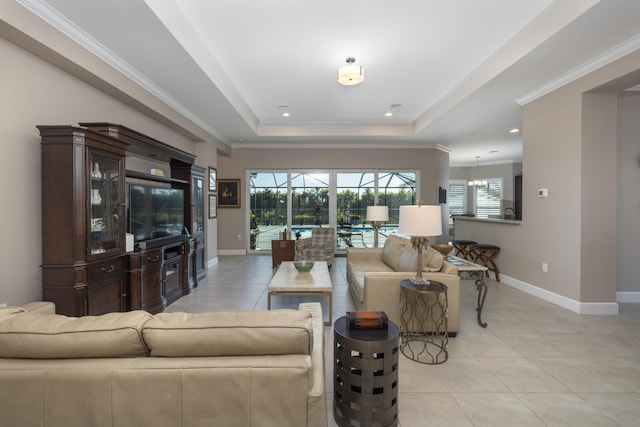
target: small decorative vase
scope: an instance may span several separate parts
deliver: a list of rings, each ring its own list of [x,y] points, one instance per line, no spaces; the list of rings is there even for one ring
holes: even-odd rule
[[[102,174],[99,168],[99,164],[97,162],[94,164],[94,168],[91,174],[92,179],[99,180],[103,179],[102,178]]]
[[[99,189],[92,189],[91,192],[91,204],[94,205],[99,205],[102,203],[102,199],[99,192]]]

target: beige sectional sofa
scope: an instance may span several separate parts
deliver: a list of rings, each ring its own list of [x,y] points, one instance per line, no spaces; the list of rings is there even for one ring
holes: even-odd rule
[[[400,281],[416,275],[417,267],[417,252],[412,246],[410,240],[391,234],[386,240],[383,248],[355,248],[351,247],[347,249],[347,281],[353,298],[358,310],[383,310],[393,322],[400,325]],[[443,283],[448,286],[448,331],[451,336],[455,336],[459,330],[459,315],[460,281],[457,268],[452,264],[444,260],[440,253],[429,247],[423,251],[423,276]]]
[[[73,318],[54,314],[53,303],[32,303],[21,307],[0,308],[0,424],[10,426],[72,427],[128,426],[181,427],[196,426],[302,426],[327,427],[327,416],[325,390],[323,326],[321,309],[318,303],[301,304],[298,310],[208,312],[196,314],[178,313],[162,313],[155,315],[140,311]]]

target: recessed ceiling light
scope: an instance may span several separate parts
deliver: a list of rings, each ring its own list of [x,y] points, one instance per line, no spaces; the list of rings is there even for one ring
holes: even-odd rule
[[[389,107],[389,109],[385,114],[386,117],[390,117],[393,116],[393,112],[398,110],[401,106],[403,104],[396,103],[398,104],[391,104]]]
[[[509,130],[509,133],[516,133],[520,132],[520,129],[516,128],[513,128]]]
[[[281,114],[283,115],[281,116],[286,117],[290,117],[290,113],[286,112],[285,112]]]

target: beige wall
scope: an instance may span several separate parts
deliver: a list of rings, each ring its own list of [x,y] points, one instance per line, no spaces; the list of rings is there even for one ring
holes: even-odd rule
[[[618,109],[618,146],[617,159],[618,169],[617,192],[617,260],[617,292],[640,292],[640,158],[640,95],[627,96],[620,98]]]
[[[448,154],[435,149],[319,149],[315,148],[283,149],[250,149],[233,149],[231,156],[219,156],[218,161],[218,177],[227,179],[238,178],[242,179],[242,209],[218,209],[218,248],[222,251],[244,251],[247,247],[248,224],[246,215],[248,186],[246,180],[246,171],[252,169],[287,170],[342,170],[355,169],[416,170],[420,170],[419,196],[425,204],[438,204],[438,185],[443,186],[448,178]],[[240,240],[236,239],[238,235],[242,236]]]
[[[617,93],[585,93],[582,100],[582,142],[580,208],[581,215],[580,228],[581,241],[580,248],[580,265],[581,269],[580,300],[584,302],[616,301],[616,250],[617,148]],[[599,171],[609,171],[609,173],[599,173]],[[603,256],[603,251],[607,251],[607,256]]]
[[[217,241],[217,234],[218,222],[217,218],[209,219],[209,194],[215,194],[208,192],[209,186],[209,167],[213,168],[217,168],[217,149],[214,144],[206,143],[198,143],[195,147],[196,162],[201,166],[206,168],[205,175],[205,205],[206,225],[206,258],[210,263],[217,261],[218,250]]]
[[[0,143],[3,153],[0,171],[0,193],[3,199],[0,211],[0,222],[3,226],[4,249],[0,258],[0,303],[19,304],[41,298],[41,250],[40,137],[35,125],[75,124],[85,121],[106,121],[122,124],[191,153],[200,145],[128,106],[0,38],[0,56],[3,64],[0,68],[0,116],[2,120],[2,135]],[[215,162],[215,154],[207,153],[212,158],[211,162],[198,158],[195,163],[204,166]]]

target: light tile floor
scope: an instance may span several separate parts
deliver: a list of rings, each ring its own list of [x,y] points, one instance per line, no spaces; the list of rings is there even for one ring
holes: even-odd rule
[[[461,288],[461,327],[458,336],[449,340],[449,360],[442,365],[430,366],[413,362],[400,355],[399,378],[399,420],[402,427],[455,426],[640,426],[640,304],[622,304],[618,316],[594,316],[577,314],[495,281],[490,281],[483,317],[488,323],[486,330],[477,325],[475,307],[477,295],[473,281],[463,281]],[[267,285],[273,273],[270,255],[219,256],[219,262],[208,270],[207,276],[193,292],[168,307],[167,311],[197,312],[232,309],[267,309]],[[333,320],[354,309],[346,283],[346,259],[338,256],[332,269],[333,293]],[[330,426],[335,426],[332,413],[333,386],[332,377],[333,336],[331,326],[325,328],[326,347],[327,397]],[[317,299],[300,297],[273,297],[272,308],[296,308],[299,302]],[[324,313],[328,314],[327,301],[323,301]]]

